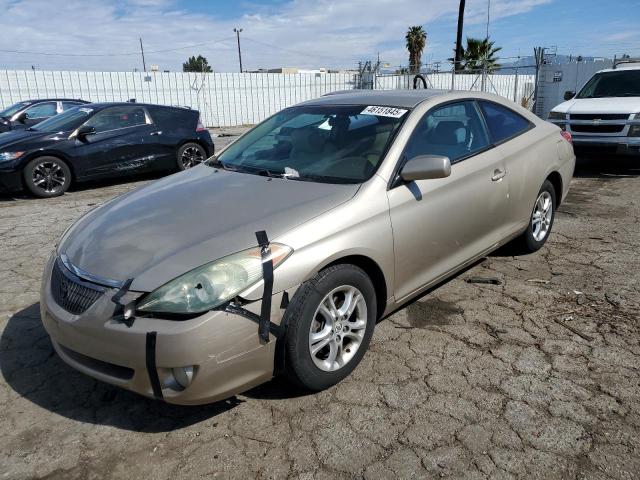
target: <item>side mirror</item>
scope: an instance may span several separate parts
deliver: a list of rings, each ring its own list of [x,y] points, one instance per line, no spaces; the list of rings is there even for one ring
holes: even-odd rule
[[[575,91],[566,91],[564,94],[564,100],[567,101],[572,99],[575,97],[576,93]]]
[[[401,178],[406,181],[410,181],[443,178],[450,176],[451,172],[451,165],[449,157],[438,155],[419,155],[406,162],[400,173]]]
[[[94,126],[84,125],[77,130],[76,136],[80,139],[84,138],[89,135],[95,134],[96,130]]]
[[[28,119],[28,115],[27,112],[22,112],[15,117],[15,121],[19,122],[20,123],[26,123],[24,122]]]

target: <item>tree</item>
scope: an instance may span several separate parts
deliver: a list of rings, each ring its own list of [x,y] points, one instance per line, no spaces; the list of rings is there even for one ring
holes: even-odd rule
[[[487,38],[481,39],[467,37],[467,45],[463,52],[462,58],[464,63],[464,70],[471,71],[480,71],[486,68],[487,72],[491,73],[500,67],[496,54],[503,48],[494,46],[494,43]]]
[[[185,62],[183,64],[183,72],[200,72],[211,73],[212,69],[205,57],[198,55],[198,57],[192,56]]]
[[[462,61],[463,57],[463,50],[462,41],[464,18],[465,4],[465,0],[460,0],[458,20],[457,27],[456,48],[454,58],[454,66],[455,70],[461,70],[463,67]]]
[[[427,34],[426,33],[421,26],[413,26],[408,29],[406,36],[406,46],[409,52],[409,69],[412,74],[416,74],[420,72],[422,54],[426,45]]]

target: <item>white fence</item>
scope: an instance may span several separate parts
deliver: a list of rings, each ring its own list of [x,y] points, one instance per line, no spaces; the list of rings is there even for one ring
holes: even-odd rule
[[[159,72],[91,72],[69,71],[0,71],[0,104],[3,108],[21,100],[43,98],[79,98],[94,102],[126,101],[133,98],[138,102],[189,107],[201,111],[202,121],[208,126],[232,126],[256,123],[283,108],[334,91],[358,88],[357,76],[348,74],[205,73]]]
[[[527,74],[521,74],[515,73],[499,73],[486,75],[484,79],[482,74],[456,74],[454,80],[454,89],[468,91],[487,91],[510,99],[517,103],[522,104],[523,99],[530,99],[535,89],[535,75]],[[402,89],[413,88],[414,75],[380,75],[375,77],[375,89]],[[452,73],[432,73],[423,75],[426,81],[428,88],[450,90],[452,83]],[[417,83],[422,89],[422,81]]]
[[[412,88],[412,76],[395,76],[386,75],[371,77],[365,82],[356,74],[313,73],[307,74],[246,73],[120,72],[42,71],[8,71],[0,71],[0,107],[4,108],[20,100],[43,98],[79,98],[94,102],[126,101],[135,98],[138,102],[170,105],[185,106],[199,110],[204,124],[211,127],[254,124],[283,108],[333,91],[363,88],[387,89]],[[533,91],[533,75],[488,75],[485,89],[519,102]],[[456,89],[469,90],[481,90],[483,80],[477,75],[456,75]],[[428,87],[449,89],[451,85],[451,74],[428,74]]]

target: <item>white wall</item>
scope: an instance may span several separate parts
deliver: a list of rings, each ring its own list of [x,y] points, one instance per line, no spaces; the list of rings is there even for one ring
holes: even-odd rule
[[[40,71],[0,71],[0,104],[3,108],[21,100],[41,98],[79,98],[93,102],[124,101],[134,98],[139,102],[181,106],[188,106],[201,112],[203,122],[208,126],[231,126],[256,123],[287,106],[318,97],[330,91],[352,89],[358,86],[354,75],[317,73],[309,74],[233,73],[218,73],[208,74],[173,72],[168,73],[120,72]]]
[[[192,107],[200,111],[204,125],[211,127],[255,124],[285,107],[318,97],[328,92],[361,88],[359,76],[351,74],[308,73],[298,74],[258,73],[214,73],[208,74],[173,72],[91,72],[69,71],[28,71],[0,71],[0,106],[3,108],[21,100],[44,98],[79,98],[94,102],[126,101],[133,98],[139,102]],[[533,75],[488,75],[487,90],[517,101],[533,90]],[[412,88],[412,76],[385,76],[377,76],[370,84],[376,89]],[[481,90],[481,79],[475,75],[456,75],[456,90]],[[442,73],[428,76],[429,88],[449,89],[451,85],[451,75]]]

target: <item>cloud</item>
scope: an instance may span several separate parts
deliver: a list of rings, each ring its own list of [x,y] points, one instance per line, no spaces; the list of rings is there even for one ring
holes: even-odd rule
[[[139,37],[143,39],[148,65],[157,64],[161,69],[180,70],[182,62],[190,55],[204,54],[216,71],[237,71],[237,56],[234,27],[241,26],[242,54],[245,68],[284,66],[317,67],[354,67],[358,60],[371,59],[381,50],[386,60],[394,65],[405,64],[404,35],[409,25],[424,25],[426,29],[439,22],[450,22],[454,27],[447,30],[446,38],[430,38],[426,54],[446,59],[454,39],[458,0],[289,0],[273,5],[254,3],[242,4],[242,13],[234,18],[220,17],[212,5],[212,14],[197,13],[171,0],[13,0],[0,0],[1,21],[0,40],[3,49],[55,53],[72,53],[77,56],[45,55],[0,53],[0,63],[6,67],[56,69],[127,70],[142,67],[139,52]],[[551,0],[492,0],[492,18],[498,19],[528,11]],[[483,23],[486,13],[486,0],[469,0],[467,8],[467,24]],[[182,48],[194,44],[199,47]]]

